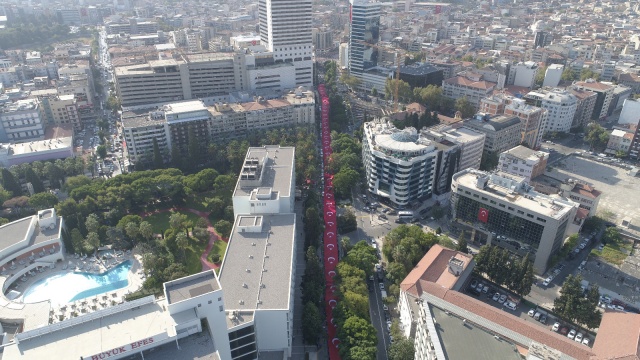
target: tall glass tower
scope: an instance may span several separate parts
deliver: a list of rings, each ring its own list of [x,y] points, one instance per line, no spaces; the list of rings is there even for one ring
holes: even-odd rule
[[[377,66],[378,60],[378,49],[366,44],[377,45],[379,38],[380,16],[381,8],[379,3],[374,3],[367,0],[350,0],[351,6],[351,20],[350,33],[349,56],[349,69],[351,74],[355,76],[361,76],[364,70]]]

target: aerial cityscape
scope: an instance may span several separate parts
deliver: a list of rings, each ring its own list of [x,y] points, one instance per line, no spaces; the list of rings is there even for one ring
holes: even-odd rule
[[[640,2],[501,0],[439,2],[355,0],[146,1],[142,0],[0,1],[0,360],[80,359],[85,360],[463,360],[591,360],[640,359]]]

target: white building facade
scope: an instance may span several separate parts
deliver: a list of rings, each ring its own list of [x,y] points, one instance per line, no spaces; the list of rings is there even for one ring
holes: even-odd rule
[[[385,121],[365,122],[363,140],[363,160],[365,168],[368,190],[373,194],[387,198],[397,206],[402,207],[407,206],[412,201],[431,197],[434,185],[438,152],[434,143],[421,135],[413,128],[397,129]]]

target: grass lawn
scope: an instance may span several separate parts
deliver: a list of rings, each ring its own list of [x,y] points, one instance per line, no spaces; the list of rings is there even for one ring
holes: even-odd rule
[[[152,225],[154,233],[164,233],[164,231],[170,227],[169,222],[170,216],[174,213],[180,213],[186,215],[188,220],[192,221],[195,224],[200,217],[197,215],[187,211],[169,211],[167,212],[158,213],[147,217],[143,220],[148,221]]]
[[[204,251],[206,247],[208,242],[200,242],[192,237],[189,241],[189,247],[185,250],[186,262],[186,267],[189,274],[194,274],[202,271],[202,266],[200,262],[200,256]]]
[[[600,257],[610,264],[621,265],[625,259],[628,255],[615,247],[610,246],[607,244],[601,252],[596,249],[594,249],[590,252],[594,255]]]
[[[215,254],[219,254],[220,256],[221,262],[224,257],[225,252],[227,247],[227,243],[223,241],[219,240],[215,241],[211,251],[208,256],[208,261],[213,262],[211,257]]]

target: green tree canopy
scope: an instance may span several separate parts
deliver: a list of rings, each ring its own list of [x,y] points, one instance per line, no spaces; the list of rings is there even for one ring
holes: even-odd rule
[[[455,102],[455,103],[454,107],[456,111],[460,111],[463,119],[466,119],[471,117],[475,114],[476,110],[475,106],[471,103],[469,101],[466,96],[461,98],[458,98]]]
[[[219,221],[215,223],[214,227],[219,234],[224,238],[228,238],[232,229],[232,223],[226,220],[219,220]]]
[[[29,199],[29,205],[37,210],[41,210],[51,208],[55,206],[58,202],[58,198],[54,195],[49,192],[42,192],[33,195]]]

